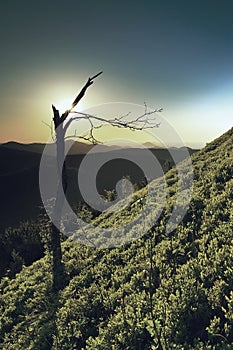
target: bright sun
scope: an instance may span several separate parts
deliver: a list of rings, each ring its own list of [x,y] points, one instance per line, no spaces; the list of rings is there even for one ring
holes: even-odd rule
[[[67,109],[71,108],[72,102],[73,102],[71,98],[64,98],[60,100],[56,103],[56,107],[60,112],[61,113],[65,112]]]
[[[55,105],[58,110],[61,112],[59,113],[64,113],[67,109],[71,108],[72,103],[74,99],[75,98],[61,98],[63,99],[59,100],[58,101]],[[82,108],[80,101],[77,106],[78,106],[79,110],[81,109],[79,108]]]

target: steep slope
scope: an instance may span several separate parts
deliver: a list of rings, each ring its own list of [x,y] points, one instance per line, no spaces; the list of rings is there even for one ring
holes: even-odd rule
[[[192,201],[184,219],[174,232],[167,234],[164,229],[176,197],[177,183],[177,174],[175,169],[170,170],[166,177],[170,197],[162,216],[151,231],[129,245],[109,250],[100,250],[81,246],[69,240],[63,243],[65,267],[70,280],[67,286],[56,298],[51,292],[51,273],[48,256],[35,263],[18,274],[14,280],[3,279],[1,284],[0,325],[0,340],[2,349],[57,349],[61,350],[80,349],[120,350],[147,349],[197,349],[233,349],[233,226],[233,178],[233,128],[192,156],[194,171],[194,187]],[[135,194],[135,206],[128,208],[126,217],[123,210],[119,215],[101,215],[95,224],[107,226],[123,223],[140,210],[140,205],[136,203],[136,198],[143,198],[147,192],[146,188]]]

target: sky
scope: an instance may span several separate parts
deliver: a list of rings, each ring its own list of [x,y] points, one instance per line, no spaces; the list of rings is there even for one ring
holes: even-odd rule
[[[89,76],[103,70],[102,74],[89,89],[80,104],[79,110],[84,110],[96,105],[112,102],[133,103],[143,105],[144,100],[150,108],[164,107],[163,116],[175,129],[187,145],[200,148],[232,127],[233,113],[233,0],[147,0],[143,1],[131,0],[78,0],[54,1],[10,0],[0,2],[0,75],[1,79],[0,88],[0,143],[12,140],[20,142],[46,142],[50,135],[50,130],[44,123],[50,124],[52,116],[51,104],[64,109],[64,103],[73,100]]]

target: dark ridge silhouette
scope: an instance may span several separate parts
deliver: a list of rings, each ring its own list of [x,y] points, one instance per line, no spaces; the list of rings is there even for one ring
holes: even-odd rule
[[[1,164],[0,175],[0,193],[3,205],[1,212],[0,229],[4,229],[9,226],[16,226],[23,220],[36,218],[40,211],[42,204],[39,189],[39,167],[41,155],[46,144],[40,143],[23,144],[15,142],[9,142],[4,144],[0,145],[0,160]],[[141,170],[131,162],[122,159],[118,159],[105,164],[98,175],[97,186],[100,193],[104,194],[106,190],[111,190],[115,188],[117,182],[124,176],[130,177],[132,183],[141,187],[145,182],[144,176]],[[94,146],[80,142],[67,141],[67,148],[73,143],[69,154],[67,157],[67,164],[69,180],[69,185],[67,191],[67,197],[70,203],[74,208],[82,199],[77,184],[78,167],[86,153]],[[155,148],[150,151],[156,156],[164,170],[167,171],[173,164],[172,158],[167,149]],[[122,155],[130,157],[136,153],[138,157],[144,157],[144,152],[143,148],[122,148]],[[112,158],[115,159],[115,146],[110,147],[102,146],[102,152],[112,152]],[[185,153],[182,149],[176,149],[182,161]],[[51,144],[51,155],[54,151],[54,144]],[[197,151],[190,149],[190,153]]]

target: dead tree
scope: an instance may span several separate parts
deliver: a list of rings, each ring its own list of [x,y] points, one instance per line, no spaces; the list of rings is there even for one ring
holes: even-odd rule
[[[89,133],[85,136],[78,135],[67,136],[70,137],[75,136],[75,137],[94,143],[98,143],[98,141],[95,137],[94,130],[105,124],[109,124],[114,127],[123,128],[127,128],[131,130],[144,130],[144,129],[157,127],[160,125],[155,123],[153,116],[154,113],[163,111],[162,109],[148,110],[146,104],[144,113],[138,117],[132,120],[125,120],[129,115],[129,113],[120,117],[116,117],[112,119],[107,119],[85,113],[79,112],[73,110],[85,94],[87,89],[93,84],[95,78],[97,78],[102,72],[99,73],[89,78],[72,104],[70,109],[67,110],[61,115],[54,105],[52,106],[53,112],[53,123],[55,131],[56,141],[57,173],[57,190],[55,202],[53,210],[53,218],[51,226],[51,247],[53,270],[53,289],[57,291],[63,288],[66,278],[62,261],[61,236],[60,230],[61,228],[61,218],[64,199],[63,191],[65,194],[66,192],[68,184],[65,157],[65,140],[67,139],[66,132],[71,123],[76,120],[86,119],[90,124]],[[72,113],[74,117],[67,118]]]

